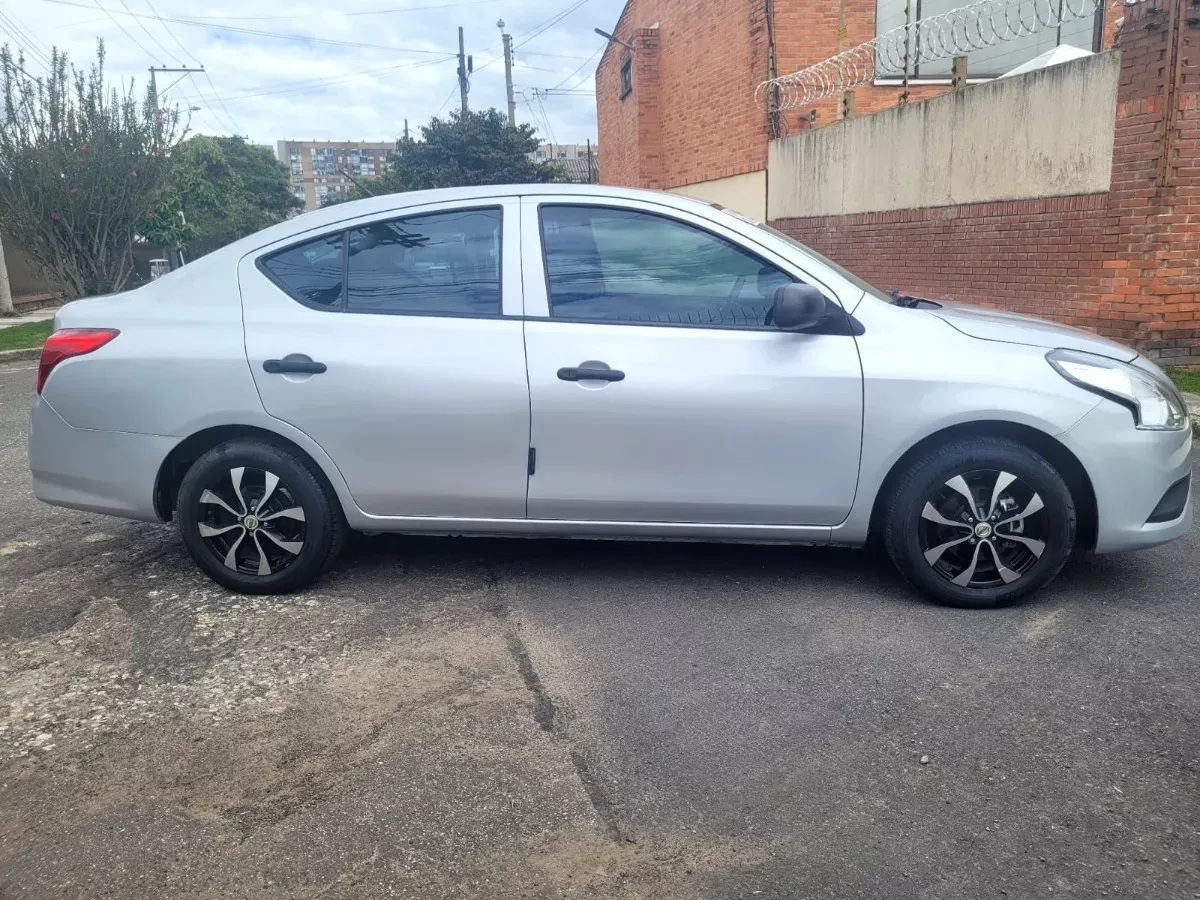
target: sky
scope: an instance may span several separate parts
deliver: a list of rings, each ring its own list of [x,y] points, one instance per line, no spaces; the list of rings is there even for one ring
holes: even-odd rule
[[[457,26],[464,26],[466,52],[475,58],[469,101],[471,109],[506,109],[500,19],[513,37],[517,119],[534,125],[541,140],[561,143],[596,142],[594,72],[605,42],[592,29],[612,31],[624,0],[345,0],[322,3],[269,0],[208,0],[204,5],[174,0],[0,0],[0,42],[25,51],[26,70],[35,76],[45,71],[51,47],[58,47],[76,66],[94,61],[97,39],[104,39],[108,80],[135,79],[140,97],[152,66],[204,66],[205,74],[156,74],[160,95],[189,113],[192,132],[243,135],[253,142],[274,145],[277,140],[395,140],[408,118],[411,130],[460,105],[456,73]]]

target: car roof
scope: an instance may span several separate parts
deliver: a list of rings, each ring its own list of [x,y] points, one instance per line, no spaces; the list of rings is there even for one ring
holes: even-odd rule
[[[557,184],[516,184],[445,188],[388,194],[340,203],[305,212],[237,242],[244,251],[254,245],[261,247],[286,238],[361,217],[419,206],[476,199],[491,200],[528,195],[549,196],[556,195],[616,200],[646,200],[683,210],[712,212],[714,205],[680,195],[665,192],[610,186],[561,183]]]

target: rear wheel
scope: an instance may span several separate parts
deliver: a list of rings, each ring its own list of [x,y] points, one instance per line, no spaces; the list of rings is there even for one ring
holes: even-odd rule
[[[309,584],[338,557],[347,528],[336,499],[308,463],[283,449],[264,442],[246,439],[227,442],[205,453],[190,467],[179,488],[176,515],[184,542],[194,561],[211,579],[232,590],[252,594],[276,594],[296,590]]]
[[[981,609],[1011,603],[1045,586],[1064,565],[1074,544],[1077,512],[1068,486],[1053,466],[1036,452],[1010,439],[966,439],[942,446],[914,463],[894,487],[885,510],[883,539],[890,557],[903,575],[926,594],[944,604]]]

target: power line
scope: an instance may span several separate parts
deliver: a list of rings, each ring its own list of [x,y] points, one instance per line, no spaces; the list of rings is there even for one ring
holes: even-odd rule
[[[155,18],[180,49],[198,65],[202,66],[201,61],[186,48],[162,18],[158,13],[151,0],[146,0],[147,5],[150,9]]]
[[[51,56],[46,52],[48,48],[11,12],[7,13],[0,11],[0,22],[6,22],[10,31],[8,31],[15,41],[21,44],[24,38],[24,45],[29,51],[34,60],[48,67],[51,65]]]
[[[531,29],[516,37],[512,46],[512,51],[524,45],[558,23],[583,6],[589,0],[577,0],[573,4]],[[476,67],[475,71],[480,71],[503,59],[504,54],[502,53]],[[551,56],[555,54],[529,52],[527,55],[536,55]],[[491,46],[488,51],[494,49],[495,45]]]
[[[413,68],[443,63],[456,58],[451,55],[436,59],[405,63],[379,68],[362,70],[339,75],[288,82],[281,82],[265,85],[263,90],[252,91],[227,97],[228,102],[234,104],[246,100],[264,96],[276,96],[284,94],[305,92],[349,81],[361,75],[372,75],[404,68]]]
[[[518,39],[514,44],[514,49],[524,45],[569,16],[586,4],[590,0],[577,0],[577,1],[547,21],[521,36],[524,39]]]
[[[325,44],[352,48],[385,50],[394,53],[406,53],[436,55],[444,55],[446,51],[414,48],[397,47],[387,45],[346,41],[233,26],[217,25],[212,23],[170,16],[160,16],[161,21],[190,26],[276,39],[316,44]],[[43,2],[82,8],[90,8],[85,4],[71,0],[43,0]],[[152,18],[154,17],[117,11],[117,15],[128,15],[137,18]],[[116,22],[112,12],[99,5],[99,0],[93,1]],[[123,31],[135,44],[139,43],[122,27]],[[151,55],[142,47],[143,52]]]
[[[434,114],[432,118],[436,118],[448,104],[454,95],[459,89],[457,82],[456,83],[450,92]]]
[[[43,60],[34,47],[26,44],[16,31],[9,26],[4,25],[0,20],[0,30],[13,40],[16,45],[18,50],[28,54],[29,60],[38,64],[50,72],[51,66]],[[22,67],[21,71],[31,78],[35,77],[26,72]]]
[[[501,0],[456,0],[458,1],[433,5],[402,7],[395,7],[371,10],[362,10],[349,12],[339,11],[343,16],[354,17],[421,11],[433,9],[491,4]],[[197,20],[220,21],[267,21],[294,20],[299,19],[308,20],[312,18],[311,14],[289,14],[279,15],[255,16],[251,15],[237,16],[192,16]]]
[[[94,5],[106,14],[108,17],[129,40],[143,52],[147,56],[153,59],[154,54],[149,51],[127,30],[122,25],[114,16],[112,12],[100,4],[99,0],[93,0]],[[71,5],[79,6],[83,7],[85,5],[72,3]]]
[[[213,95],[219,104],[225,116],[233,127],[235,134],[239,133],[246,133],[245,129],[241,128],[238,122],[233,118],[219,93],[208,72],[205,70],[203,73],[211,89]]]
[[[591,56],[569,75],[549,90],[555,90],[562,87],[562,85],[571,79],[587,66],[604,50],[607,45],[605,44],[598,48]],[[574,86],[575,88],[585,80],[587,76]]]
[[[148,29],[139,16],[137,23],[144,33],[150,38],[153,43],[159,47],[165,55],[163,59],[164,63],[170,59],[171,53]],[[125,0],[118,0],[128,13],[132,16],[132,11]]]

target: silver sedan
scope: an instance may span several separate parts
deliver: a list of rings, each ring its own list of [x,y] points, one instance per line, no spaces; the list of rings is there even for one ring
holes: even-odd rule
[[[306,586],[334,561],[349,530],[453,534],[531,535],[861,545],[876,535],[906,579],[941,602],[980,608],[1013,601],[1050,582],[1076,545],[1103,553],[1147,547],[1179,537],[1190,527],[1190,425],[1180,395],[1157,367],[1130,349],[1086,332],[1027,317],[884,294],[818,254],[754,220],[676,195],[607,188],[537,185],[456,189],[378,197],[308,213],[234,243],[137,290],[71,303],[60,310],[41,359],[29,450],[35,494],[48,503],[154,522],[176,521],[189,554],[212,579],[235,591],[274,594]]]

